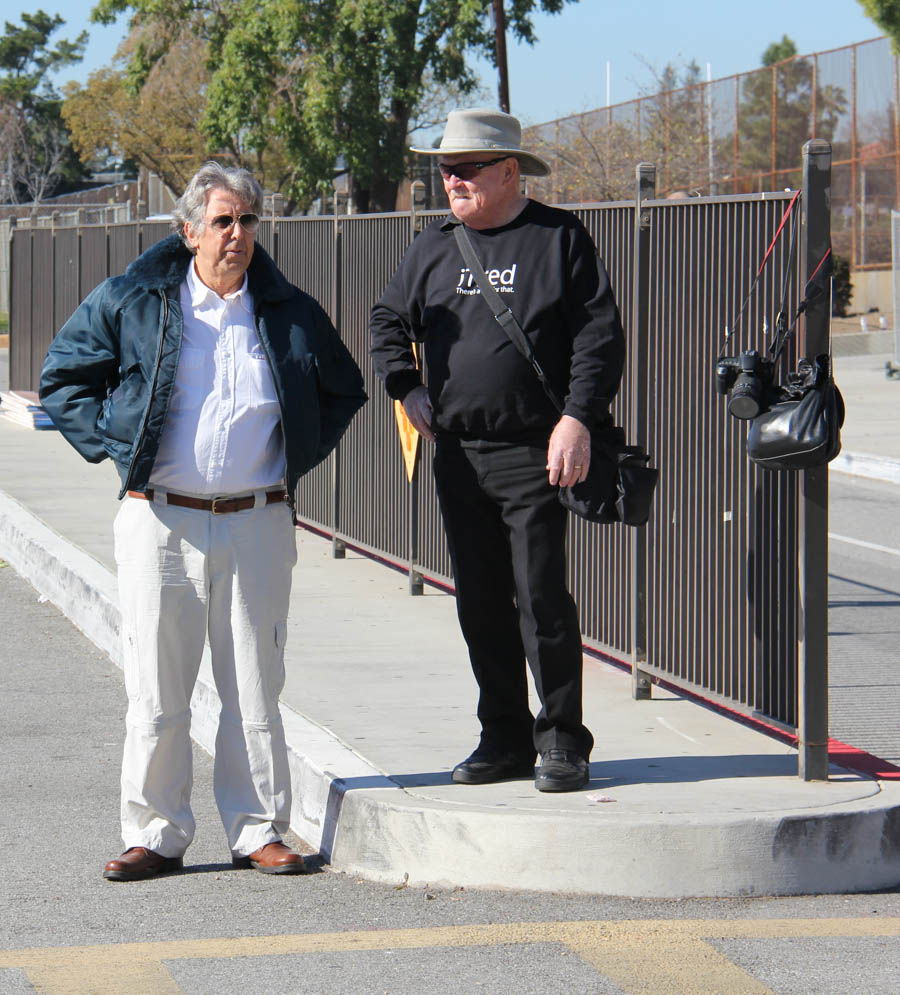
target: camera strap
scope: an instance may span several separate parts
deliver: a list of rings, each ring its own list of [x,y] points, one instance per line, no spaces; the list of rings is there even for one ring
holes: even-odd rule
[[[790,244],[782,276],[782,296],[780,308],[775,320],[775,335],[768,349],[773,365],[777,363],[791,335],[799,313],[795,317],[790,326],[787,325],[786,311],[788,305],[789,279],[795,253],[797,227],[795,215],[791,220]]]
[[[804,296],[789,324],[787,320],[787,302],[790,283],[790,275],[794,260],[797,230],[797,217],[793,212],[801,193],[798,189],[784,213],[740,309],[735,318],[730,331],[726,328],[725,339],[717,359],[722,359],[727,350],[730,339],[737,329],[775,247],[790,218],[791,224],[790,244],[782,278],[782,297],[781,306],[775,320],[774,337],[768,349],[772,362],[777,363],[789,341],[800,315],[806,311],[810,303],[827,290],[829,279],[833,271],[832,248],[828,248],[804,288]]]
[[[484,268],[477,255],[463,223],[456,223],[453,228],[453,233],[459,249],[496,320],[511,341],[532,367],[546,395],[557,410],[562,413],[564,405],[548,381],[534,354],[533,346],[510,309],[502,300],[488,278]]]
[[[779,239],[801,195],[801,191],[797,190],[789,203],[771,240],[749,289],[741,306],[734,318],[730,330],[726,327],[724,341],[718,357],[719,360],[726,354],[730,340],[737,330],[749,303],[757,287],[767,263],[770,258]],[[793,238],[791,250],[793,252]]]
[[[826,290],[828,280],[833,272],[832,250],[829,246],[806,285],[804,298],[800,302],[791,322],[788,326],[785,313],[787,290],[787,276],[785,276],[785,291],[781,309],[776,319],[776,333],[769,350],[773,362],[777,363],[789,339],[800,316],[807,310],[810,303]],[[793,242],[791,250],[793,253]],[[829,354],[831,349],[829,343]]]

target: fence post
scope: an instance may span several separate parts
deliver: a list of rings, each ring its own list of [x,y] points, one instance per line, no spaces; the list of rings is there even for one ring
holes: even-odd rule
[[[344,559],[346,554],[346,544],[338,535],[340,520],[341,474],[341,447],[339,442],[332,453],[332,554],[334,559]],[[333,304],[334,324],[339,336],[341,332],[342,276],[341,268],[342,254],[341,250],[342,234],[342,225],[336,213],[334,219],[333,262]]]
[[[17,371],[20,346],[19,337],[16,333],[16,274],[16,252],[14,248],[14,237],[18,227],[18,218],[14,216],[9,219],[8,240],[8,327],[9,335],[8,372],[9,390],[21,389],[24,385],[19,383]],[[18,243],[19,249],[19,266],[21,266],[21,247],[24,237],[19,229]],[[29,269],[31,264],[30,247],[29,248]],[[29,232],[29,241],[31,237]]]
[[[419,469],[421,462],[419,455],[420,447],[417,446],[415,463],[409,481],[408,493],[409,497],[408,516],[409,527],[408,536],[408,546],[409,560],[408,564],[409,592],[410,596],[420,596],[424,594],[424,582],[422,574],[417,570],[420,497],[419,478]],[[425,204],[425,184],[420,180],[416,180],[410,186],[410,244],[415,237],[419,223],[418,212]]]
[[[640,163],[636,168],[636,186],[632,315],[634,334],[631,352],[627,360],[630,371],[628,388],[629,426],[635,443],[646,448],[648,439],[647,415],[649,394],[647,379],[649,327],[649,255],[651,231],[651,215],[642,202],[654,198],[656,187],[656,166],[648,163]],[[647,659],[647,527],[631,529],[631,596],[632,692],[635,699],[650,699],[652,685],[650,675],[639,668]]]
[[[799,512],[799,592],[800,614],[798,638],[798,720],[799,776],[805,780],[828,780],[828,766],[828,469],[826,465],[803,470],[800,481],[801,497]],[[814,138],[803,146],[803,163],[800,262],[801,287],[805,287],[830,247],[831,144]],[[809,358],[829,351],[830,294],[821,294],[809,304],[805,316],[803,346],[804,355]]]

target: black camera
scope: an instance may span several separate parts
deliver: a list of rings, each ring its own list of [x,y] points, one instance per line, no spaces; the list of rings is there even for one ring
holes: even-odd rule
[[[755,417],[767,408],[767,395],[772,385],[774,377],[774,364],[771,360],[761,357],[756,350],[747,350],[737,357],[723,357],[716,363],[716,386],[719,393],[724,395],[731,394],[728,404],[728,410],[735,417],[748,420]]]

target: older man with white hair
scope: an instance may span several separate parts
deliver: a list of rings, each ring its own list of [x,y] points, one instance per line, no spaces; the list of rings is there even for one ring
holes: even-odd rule
[[[575,216],[523,196],[520,174],[547,175],[550,166],[522,146],[519,120],[500,111],[480,108],[450,112],[440,147],[412,149],[437,159],[452,214],[432,224],[415,240],[371,315],[371,340],[376,371],[422,436],[435,441],[434,474],[455,577],[458,614],[479,689],[480,740],[474,752],[452,770],[455,783],[474,784],[534,776],[538,791],[571,791],[588,783],[592,736],[582,719],[582,651],[578,614],[566,586],[566,512],[558,500],[558,489],[585,479],[590,464],[590,429],[606,425],[623,369],[624,337],[609,280],[589,234]],[[535,718],[529,708],[525,665],[528,659],[542,707]],[[507,330],[511,313],[529,342],[517,346]],[[426,387],[412,348],[415,339],[424,341]],[[561,415],[545,388],[562,400]],[[521,354],[533,351],[536,366]],[[535,753],[542,757],[534,774]]]
[[[121,823],[125,852],[105,865],[104,878],[116,881],[141,879],[180,869],[196,828],[191,809],[190,699],[207,637],[221,708],[216,744],[214,790],[234,864],[272,874],[302,873],[304,860],[281,841],[291,814],[290,772],[278,702],[284,681],[284,647],[292,569],[296,560],[294,501],[298,479],[328,455],[365,399],[360,371],[318,303],[288,282],[255,240],[263,191],[250,172],[209,161],[196,173],[175,208],[176,233],[144,252],[125,272],[97,286],[69,319],[50,346],[39,388],[44,406],[63,435],[91,463],[111,456],[121,476],[121,507],[114,526],[128,707],[121,784]]]

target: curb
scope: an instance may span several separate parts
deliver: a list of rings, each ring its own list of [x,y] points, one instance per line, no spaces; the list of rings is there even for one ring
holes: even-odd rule
[[[840,473],[900,484],[900,460],[868,454],[860,453],[841,452],[830,464],[831,469]]]
[[[390,777],[378,770],[327,729],[282,703],[293,793],[291,827],[338,870],[384,883],[563,892],[641,898],[719,897],[851,892],[895,886],[900,880],[900,783],[857,777],[852,792],[822,804],[820,796],[842,790],[839,786],[785,792],[783,808],[771,800],[758,810],[745,806],[667,812],[655,806],[650,814],[625,813],[622,819],[600,807],[577,808],[561,799],[552,807],[532,811],[515,805],[515,783],[471,789],[460,802],[447,773]],[[112,572],[52,530],[0,490],[0,555],[70,618],[97,645],[118,664],[119,610]],[[192,737],[211,754],[214,750],[219,704],[206,651],[192,701]],[[615,776],[615,761],[592,765],[603,776]],[[789,758],[775,757],[766,777],[792,763]],[[837,783],[847,774],[833,765]],[[754,777],[748,777],[743,791],[752,790]],[[498,807],[498,791],[510,789]]]
[[[17,572],[63,612],[78,629],[121,668],[119,640],[120,620],[115,579],[108,569],[91,556],[68,542],[5,493],[0,490],[0,552]]]
[[[832,355],[836,357],[881,354],[887,356],[893,353],[895,345],[895,335],[892,329],[862,332],[844,332],[831,335]]]

